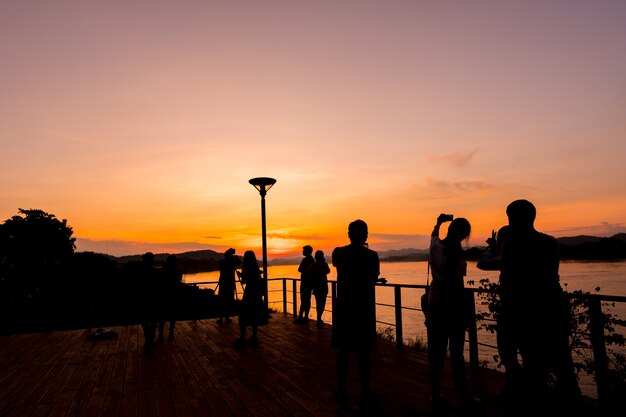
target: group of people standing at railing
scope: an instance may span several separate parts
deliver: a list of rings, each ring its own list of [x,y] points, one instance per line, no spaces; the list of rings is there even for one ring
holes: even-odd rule
[[[497,342],[506,382],[501,398],[508,404],[530,412],[543,405],[549,398],[548,379],[551,371],[554,375],[561,404],[576,408],[580,403],[581,395],[574,369],[569,344],[567,308],[559,280],[559,256],[557,240],[534,229],[536,209],[528,200],[516,200],[507,206],[508,224],[487,240],[490,250],[477,264],[480,269],[500,271],[500,310],[497,316]],[[429,261],[432,277],[425,306],[433,410],[435,414],[444,414],[449,406],[441,391],[445,358],[448,351],[461,409],[470,413],[480,410],[482,402],[471,394],[466,377],[464,355],[465,333],[472,314],[464,283],[467,270],[462,243],[470,237],[471,225],[467,219],[440,214],[431,235]],[[378,396],[370,390],[373,348],[376,337],[375,284],[387,281],[380,277],[379,255],[367,246],[368,226],[363,220],[355,220],[348,225],[349,244],[332,250],[332,264],[337,270],[337,293],[334,306],[331,345],[336,351],[336,400],[343,401],[348,397],[348,368],[351,351],[357,354],[361,389],[361,405],[369,409],[378,405]],[[239,261],[233,249],[228,249],[220,263],[219,297],[225,313],[217,320],[219,324],[230,322],[229,312],[236,288],[235,273],[245,287],[239,311],[240,338],[234,343],[240,347],[257,344],[257,329],[266,315],[262,274],[253,251],[246,251],[238,272]],[[327,276],[330,270],[322,251],[318,250],[313,258],[313,247],[303,246],[303,259],[298,269],[301,274],[301,305],[295,323],[307,323],[311,305],[311,293],[316,297],[318,326],[323,326],[322,317],[328,292]],[[440,238],[440,228],[445,222],[450,222],[445,238]],[[245,339],[247,326],[252,328],[252,338]],[[518,360],[518,351],[522,358],[522,365]]]
[[[236,347],[254,346],[258,345],[258,326],[264,324],[267,318],[267,313],[263,299],[264,283],[255,253],[249,250],[244,253],[242,262],[235,254],[235,249],[231,248],[224,253],[224,259],[219,261],[219,267],[220,273],[218,283],[218,298],[220,309],[220,316],[217,320],[217,324],[227,324],[231,322],[230,314],[234,311],[234,305],[237,279],[241,283],[243,290],[239,311],[238,323],[240,330],[240,336],[234,343]],[[250,338],[246,339],[246,331],[249,326],[252,333]],[[237,269],[241,264],[241,272]]]
[[[497,317],[497,339],[499,354],[505,370],[505,388],[496,398],[504,405],[523,414],[545,411],[546,403],[580,412],[581,396],[569,346],[567,303],[558,279],[559,259],[558,244],[555,239],[535,229],[536,207],[527,200],[516,200],[507,206],[508,225],[488,239],[489,251],[478,264],[481,269],[500,270],[500,310]],[[445,414],[449,406],[441,390],[445,358],[448,351],[460,408],[469,415],[481,412],[483,401],[473,396],[468,385],[465,369],[464,353],[465,333],[473,313],[464,286],[467,269],[462,243],[470,237],[471,225],[467,219],[443,214],[438,217],[431,235],[429,259],[433,279],[429,288],[426,315],[428,350],[431,374],[432,408],[435,415]],[[361,387],[361,404],[370,409],[378,404],[377,395],[370,390],[373,345],[376,338],[375,284],[386,279],[379,278],[380,270],[378,254],[367,247],[368,227],[362,220],[355,220],[348,227],[349,245],[336,248],[332,254],[332,265],[337,269],[337,295],[334,308],[331,346],[337,350],[336,364],[337,380],[336,399],[347,399],[347,377],[350,352],[357,352]],[[556,379],[556,396],[550,395],[549,382],[551,372]],[[446,237],[440,238],[440,226],[449,221]],[[518,351],[522,358],[522,365],[518,360]]]
[[[168,339],[173,341],[175,333],[176,314],[182,282],[182,270],[178,267],[175,255],[169,255],[161,268],[155,268],[155,255],[151,252],[143,253],[139,273],[139,277],[143,293],[139,300],[141,315],[141,322],[144,338],[144,349],[148,351],[154,349],[155,343],[164,341],[165,325],[169,321]]]
[[[305,245],[302,249],[303,258],[298,268],[298,272],[300,272],[300,304],[298,316],[293,322],[298,324],[303,323],[308,323],[311,306],[311,298],[313,294],[316,302],[317,327],[324,327],[323,317],[328,293],[328,281],[327,277],[330,272],[330,270],[323,251],[318,249],[315,253],[315,257],[312,256],[313,252],[313,248],[309,245]]]
[[[574,369],[569,343],[567,306],[559,280],[559,259],[558,244],[554,238],[538,231],[533,227],[537,209],[528,200],[516,200],[507,206],[508,225],[503,227],[487,241],[490,250],[476,265],[482,270],[500,270],[500,309],[497,314],[497,342],[499,355],[505,370],[505,388],[498,398],[504,405],[527,412],[539,411],[554,398],[549,393],[548,383],[550,372],[556,377],[556,395],[560,405],[575,410],[580,404],[581,395]],[[426,315],[429,359],[431,366],[432,407],[435,413],[443,413],[448,406],[440,389],[446,351],[448,347],[455,386],[461,399],[461,407],[467,410],[477,410],[482,402],[470,395],[465,373],[464,352],[465,331],[472,313],[464,289],[464,281],[467,265],[463,259],[462,242],[470,237],[471,225],[465,218],[452,219],[451,215],[442,214],[438,218],[431,236],[429,260],[433,279],[429,291]],[[450,221],[446,237],[442,239],[438,235],[441,224]],[[518,351],[522,358],[522,365],[518,360]]]

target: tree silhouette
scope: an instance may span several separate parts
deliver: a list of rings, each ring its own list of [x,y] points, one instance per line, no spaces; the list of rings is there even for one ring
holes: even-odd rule
[[[37,322],[37,318],[47,315],[51,302],[51,295],[58,280],[70,262],[75,248],[75,238],[72,237],[73,231],[65,219],[60,220],[54,215],[38,209],[19,209],[19,214],[12,217],[0,225],[0,285],[3,295],[3,302],[7,302],[9,313],[24,318],[25,324]]]

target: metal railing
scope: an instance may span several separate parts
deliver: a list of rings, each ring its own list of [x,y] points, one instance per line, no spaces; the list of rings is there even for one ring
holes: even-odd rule
[[[609,295],[593,294],[575,294],[567,293],[570,297],[587,298],[588,300],[590,323],[590,339],[594,361],[594,368],[598,399],[602,404],[609,396],[608,376],[608,360],[605,334],[604,329],[604,317],[601,304],[608,302],[626,303],[626,297]],[[385,307],[394,309],[395,323],[376,320],[378,324],[382,324],[394,328],[396,345],[400,349],[404,348],[403,311],[423,311],[419,308],[403,306],[402,295],[403,289],[425,289],[426,285],[419,284],[411,285],[407,284],[377,283],[377,287],[393,288],[393,304],[383,303],[376,303],[377,306]],[[478,338],[478,325],[476,317],[476,294],[489,292],[485,289],[471,288],[465,288],[472,308],[468,328],[469,365],[476,370],[480,366],[479,345],[497,350],[496,346],[486,343],[480,342]],[[294,278],[271,278],[267,281],[282,281],[282,288],[269,291],[282,293],[282,312],[287,314],[291,306],[293,316],[298,316],[298,291],[297,286],[300,279]],[[329,281],[331,290],[328,296],[331,302],[328,312],[332,313],[337,295],[337,281]],[[291,281],[291,288],[289,289],[288,281]],[[291,293],[291,301],[289,300],[288,293]]]

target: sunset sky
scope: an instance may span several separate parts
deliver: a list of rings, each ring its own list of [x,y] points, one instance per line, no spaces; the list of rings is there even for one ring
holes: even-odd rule
[[[371,249],[425,248],[436,217],[441,211],[468,218],[474,227],[470,244],[481,245],[491,231],[506,223],[505,206],[514,199],[527,198],[538,207],[537,229],[558,236],[586,234],[604,236],[626,231],[626,1],[363,1],[60,1],[8,0],[0,2],[0,222],[18,213],[18,208],[38,208],[68,220],[77,239],[77,248],[116,255],[208,249],[253,249],[260,255],[260,196],[247,180],[265,175],[279,180],[266,196],[269,258],[297,253],[305,243],[328,251],[347,242],[347,224],[358,217],[369,223]]]

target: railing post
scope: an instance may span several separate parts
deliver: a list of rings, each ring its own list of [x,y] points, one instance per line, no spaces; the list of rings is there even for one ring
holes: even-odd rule
[[[296,318],[298,315],[297,296],[298,295],[297,286],[297,282],[294,278],[294,280],[292,280],[292,286],[293,292],[292,290],[293,310],[293,314]]]
[[[601,301],[599,297],[594,297],[592,294],[589,298],[590,325],[591,341],[593,350],[594,364],[594,368],[596,380],[598,399],[600,405],[605,405],[608,403],[609,391],[607,376],[608,364],[604,331],[604,321],[602,313]]]
[[[287,314],[287,280],[286,278],[282,278],[282,282],[283,302],[283,313],[286,314]]]
[[[474,291],[467,289],[466,294],[468,305],[469,319],[467,331],[468,331],[469,351],[469,361],[471,369],[476,370],[479,368],[478,340],[477,331],[476,311]]]
[[[337,292],[337,283],[338,282],[335,281],[331,282],[331,302],[332,312],[331,319],[334,326],[335,320],[335,315]]]
[[[404,345],[403,344],[403,336],[402,313],[402,306],[401,287],[398,285],[394,285],[394,295],[395,313],[396,335],[396,343],[398,349],[402,349]]]

